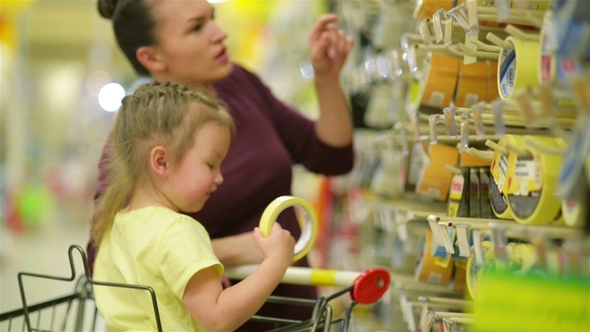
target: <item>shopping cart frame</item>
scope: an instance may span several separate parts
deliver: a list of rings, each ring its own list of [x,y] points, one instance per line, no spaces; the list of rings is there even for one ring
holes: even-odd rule
[[[69,263],[71,272],[69,277],[64,277],[25,272],[18,272],[18,280],[22,303],[22,308],[0,314],[0,323],[8,322],[8,331],[12,331],[12,322],[24,317],[20,331],[38,332],[66,331],[68,323],[73,324],[72,331],[82,331],[85,322],[84,317],[89,301],[94,305],[90,330],[95,331],[99,314],[94,301],[94,286],[114,287],[144,291],[149,293],[153,308],[153,312],[158,332],[163,331],[159,313],[157,298],[154,290],[149,286],[96,281],[91,276],[87,259],[84,249],[78,245],[71,245],[68,250]],[[353,308],[359,303],[366,304],[375,302],[383,295],[390,282],[389,273],[382,269],[372,269],[361,273],[350,285],[328,296],[319,298],[315,300],[276,296],[271,296],[266,301],[270,303],[296,305],[313,307],[312,318],[302,321],[254,315],[251,319],[253,321],[271,323],[276,327],[271,332],[319,331],[321,329],[327,332],[334,324],[341,324],[341,331],[348,331]],[[31,305],[26,297],[24,278],[38,278],[75,283],[74,292]],[[346,294],[350,293],[352,300],[342,315],[334,318],[334,311],[330,302]],[[41,328],[41,317],[44,310],[51,310],[50,328]],[[74,252],[78,252],[82,260],[84,273],[77,277]],[[65,305],[65,313],[60,322],[57,323],[58,327],[54,328],[56,317],[56,306]],[[367,283],[379,283],[378,287],[371,286],[371,291],[366,287]],[[69,316],[74,313],[74,317]]]
[[[9,331],[12,326],[11,321],[19,317],[23,317],[28,332],[55,331],[65,331],[72,308],[77,301],[76,315],[73,328],[74,331],[82,331],[83,315],[87,301],[94,301],[93,286],[105,286],[139,290],[149,292],[154,311],[155,321],[159,332],[162,332],[162,328],[156,295],[154,289],[148,286],[96,281],[91,276],[87,259],[84,249],[78,245],[71,245],[68,250],[68,254],[70,269],[71,273],[69,277],[64,277],[34,273],[24,272],[18,272],[18,281],[22,304],[22,308],[4,313],[0,313],[0,322],[8,321]],[[74,291],[69,294],[55,298],[50,299],[30,306],[27,298],[24,283],[24,277],[39,278],[67,282],[75,282]],[[66,305],[66,312],[61,325],[58,330],[53,329],[54,321],[55,307],[62,304]],[[40,329],[40,322],[42,314],[42,310],[53,308],[50,330]],[[82,260],[84,272],[81,276],[77,276],[76,267],[74,260],[74,252],[78,251]],[[92,332],[96,327],[96,321],[99,314],[95,306],[92,325]],[[33,327],[32,314],[37,314],[37,325]]]

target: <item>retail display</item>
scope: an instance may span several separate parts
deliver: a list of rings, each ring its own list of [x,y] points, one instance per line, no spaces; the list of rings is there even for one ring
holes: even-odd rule
[[[581,331],[590,327],[590,223],[590,173],[590,35],[586,30],[590,22],[580,11],[588,8],[588,1],[534,0],[513,1],[499,0],[431,1],[376,1],[368,5],[346,2],[338,3],[342,17],[351,21],[352,34],[363,36],[355,66],[346,74],[352,92],[366,91],[371,108],[381,104],[379,117],[372,113],[355,136],[357,162],[350,176],[349,213],[357,235],[348,239],[359,242],[357,251],[339,255],[333,265],[362,267],[376,262],[392,271],[391,300],[382,302],[377,311],[382,330],[433,331],[535,331],[542,330]],[[380,15],[396,12],[415,21],[412,29],[389,31],[387,39],[379,26],[379,36],[372,35],[374,23],[388,20],[375,15],[374,6],[381,6]],[[404,105],[404,116],[392,117],[391,104]],[[390,93],[392,83],[405,95]],[[398,39],[400,43],[384,45],[381,41]]]

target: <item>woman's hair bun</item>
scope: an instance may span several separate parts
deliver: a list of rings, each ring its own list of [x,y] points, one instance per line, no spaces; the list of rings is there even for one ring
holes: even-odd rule
[[[101,16],[108,19],[111,19],[114,13],[116,5],[118,0],[98,0],[98,10]]]

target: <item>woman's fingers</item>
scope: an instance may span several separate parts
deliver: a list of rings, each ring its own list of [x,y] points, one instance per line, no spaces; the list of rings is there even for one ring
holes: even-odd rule
[[[318,20],[314,26],[311,31],[310,38],[311,42],[319,40],[322,34],[326,29],[328,25],[337,22],[338,18],[335,14],[325,14],[327,15],[322,15]]]

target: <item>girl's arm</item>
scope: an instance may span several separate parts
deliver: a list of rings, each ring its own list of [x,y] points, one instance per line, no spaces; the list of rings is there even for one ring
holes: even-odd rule
[[[224,266],[236,266],[250,264],[260,264],[264,258],[262,252],[254,240],[252,232],[249,232],[241,234],[217,239],[211,241],[216,256]]]
[[[265,258],[255,272],[234,286],[223,289],[218,276],[213,268],[207,268],[195,273],[186,286],[183,298],[185,304],[195,319],[208,330],[215,331],[232,331],[236,329],[253,316],[262,306],[282,279],[287,268],[291,264],[292,260],[295,241],[288,231],[282,229],[276,222],[269,237],[263,238],[259,229],[255,229],[254,238],[263,253]]]

